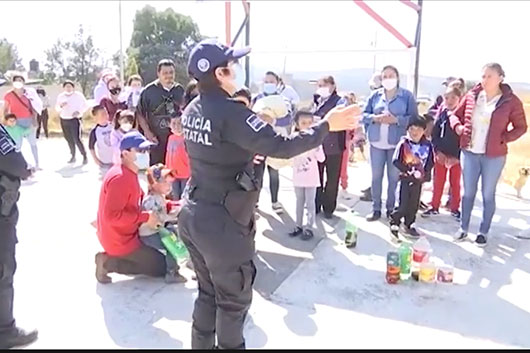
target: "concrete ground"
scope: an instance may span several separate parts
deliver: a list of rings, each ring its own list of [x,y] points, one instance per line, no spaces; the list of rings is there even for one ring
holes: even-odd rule
[[[529,185],[524,191],[525,200],[516,199],[509,187],[500,187],[490,242],[484,250],[468,242],[455,245],[450,238],[459,226],[447,213],[430,220],[418,219],[417,224],[432,244],[435,258],[455,263],[455,285],[412,283],[386,285],[384,277],[386,253],[396,247],[389,238],[386,222],[367,223],[362,217],[355,220],[360,229],[358,247],[350,251],[343,244],[344,218],[351,217],[353,208],[363,216],[369,213],[371,204],[358,201],[359,190],[369,185],[370,171],[364,162],[350,167],[350,200],[342,198],[335,218],[329,221],[318,217],[318,235],[308,243],[287,236],[293,225],[295,199],[291,186],[289,169],[281,170],[280,199],[287,211],[282,217],[271,212],[266,173],[258,223],[256,264],[258,268],[254,299],[245,330],[248,348],[461,348],[530,347],[528,324],[530,317],[530,242],[516,237],[530,228]],[[20,202],[19,243],[17,250],[18,268],[16,278],[15,314],[20,325],[39,328],[41,338],[30,348],[189,348],[193,302],[196,295],[196,283],[190,280],[186,285],[165,285],[164,280],[113,275],[113,285],[99,285],[94,278],[94,254],[101,249],[90,222],[95,221],[100,182],[97,169],[92,163],[84,167],[65,165],[69,157],[66,142],[61,139],[39,140],[43,171],[22,186]],[[478,196],[472,222],[472,230],[478,229],[481,200]],[[423,199],[430,199],[428,189]]]

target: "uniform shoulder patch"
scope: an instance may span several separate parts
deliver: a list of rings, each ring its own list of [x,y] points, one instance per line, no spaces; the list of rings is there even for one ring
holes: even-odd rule
[[[257,133],[267,125],[267,124],[268,123],[261,119],[258,115],[254,114],[251,114],[246,120],[247,125],[249,125],[253,131]]]
[[[8,136],[4,134],[0,134],[0,154],[2,155],[6,155],[15,150],[15,145],[9,136]]]

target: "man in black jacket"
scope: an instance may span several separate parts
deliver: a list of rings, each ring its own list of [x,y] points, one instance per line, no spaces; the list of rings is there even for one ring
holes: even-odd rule
[[[17,327],[13,315],[13,302],[14,296],[13,279],[16,268],[15,247],[17,242],[16,229],[18,218],[18,209],[16,204],[19,197],[19,188],[22,180],[31,176],[32,172],[28,167],[21,153],[15,150],[15,144],[3,126],[0,125],[0,349],[6,349],[24,346],[34,342],[38,335],[37,331],[27,332]]]

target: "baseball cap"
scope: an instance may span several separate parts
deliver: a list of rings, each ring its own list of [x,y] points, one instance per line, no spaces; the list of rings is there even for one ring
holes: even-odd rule
[[[245,56],[252,50],[248,47],[237,49],[224,45],[215,39],[205,39],[197,44],[192,50],[190,54],[190,58],[188,64],[188,71],[190,75],[199,80],[221,64],[226,62],[233,61]]]
[[[121,141],[119,146],[121,151],[126,150],[133,148],[138,149],[147,149],[155,145],[155,144],[147,140],[142,134],[137,131],[130,131],[124,135]]]
[[[163,180],[168,177],[175,178],[175,173],[164,165],[159,163],[148,168],[147,171],[148,183],[151,185],[155,183],[161,182]]]
[[[446,86],[450,83],[458,79],[455,77],[450,76],[446,78],[442,83],[442,85],[446,85]]]

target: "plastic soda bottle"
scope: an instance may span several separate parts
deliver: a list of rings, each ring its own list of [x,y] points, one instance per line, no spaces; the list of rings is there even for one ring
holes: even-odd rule
[[[431,246],[428,240],[423,236],[413,244],[412,253],[412,275],[413,279],[417,281],[419,280],[420,264],[423,262],[428,260],[430,254],[431,254],[432,250]]]
[[[354,223],[350,221],[346,221],[346,229],[345,244],[347,248],[355,248],[357,244],[358,233],[358,229],[357,227]]]
[[[187,258],[189,254],[185,246],[182,242],[177,236],[177,235],[165,228],[159,228],[159,233],[161,240],[163,244],[167,250],[177,261],[181,261]]]
[[[387,253],[387,262],[386,279],[387,283],[391,284],[395,284],[399,282],[400,278],[400,256],[398,252],[392,252],[392,251]]]
[[[436,267],[434,263],[428,260],[425,261],[420,264],[420,269],[419,278],[420,282],[430,283],[434,283],[436,278]]]
[[[400,247],[399,249],[400,263],[400,279],[403,280],[407,280],[410,278],[411,274],[412,248],[408,245],[403,243]]]

